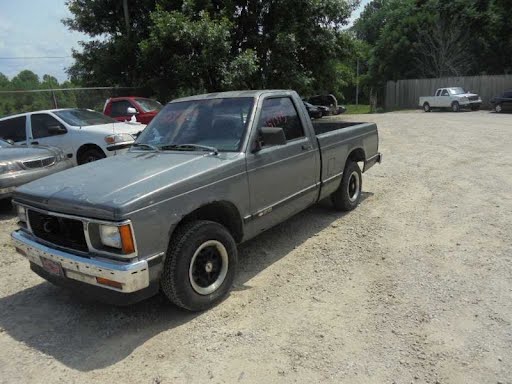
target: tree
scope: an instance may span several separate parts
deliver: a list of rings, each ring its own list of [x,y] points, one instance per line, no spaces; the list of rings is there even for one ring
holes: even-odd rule
[[[342,29],[359,0],[264,0],[260,1],[234,0],[222,2],[217,0],[145,0],[129,5],[130,38],[127,37],[122,2],[111,0],[71,0],[67,2],[73,17],[64,21],[72,29],[87,33],[95,39],[82,44],[83,53],[74,52],[75,62],[69,72],[72,78],[86,84],[149,86],[163,99],[186,93],[242,88],[293,88],[305,93],[318,89],[339,89],[345,84],[343,62],[346,58],[350,40]]]

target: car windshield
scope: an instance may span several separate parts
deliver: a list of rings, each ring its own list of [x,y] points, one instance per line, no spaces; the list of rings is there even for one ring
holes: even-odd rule
[[[450,88],[449,90],[450,94],[455,95],[464,94],[466,93],[464,89],[460,87],[456,87],[458,88]]]
[[[109,117],[97,112],[91,110],[85,109],[69,109],[67,110],[56,111],[53,113],[63,120],[68,124],[74,126],[90,126],[107,124],[112,123],[118,123],[117,121]]]
[[[9,147],[13,145],[8,142],[2,139],[0,139],[0,148],[7,147]]]
[[[138,98],[135,99],[136,103],[137,102],[144,112],[159,111],[163,108],[163,107],[158,101],[150,99]]]
[[[239,151],[245,133],[248,120],[254,102],[254,98],[217,98],[179,102],[167,104],[140,135],[134,148],[156,148],[166,150],[201,150],[214,149],[220,151]]]

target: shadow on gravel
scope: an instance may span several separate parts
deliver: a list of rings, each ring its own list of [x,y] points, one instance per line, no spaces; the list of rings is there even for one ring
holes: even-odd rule
[[[9,220],[15,217],[16,213],[11,203],[11,199],[0,199],[0,222],[5,220]]]
[[[161,295],[128,307],[115,307],[93,302],[89,302],[49,283],[45,282],[0,299],[0,332],[6,332],[10,337],[55,359],[68,367],[81,371],[89,371],[107,367],[125,359],[138,347],[161,332],[169,331],[201,315],[201,313],[190,313],[179,309],[172,305]],[[251,289],[245,283],[262,271],[285,256],[293,249],[330,225],[334,221],[351,213],[338,213],[332,209],[329,202],[323,201],[239,247],[239,273],[233,290]],[[362,200],[370,197],[373,193],[363,193]],[[26,273],[32,273],[27,263]]]

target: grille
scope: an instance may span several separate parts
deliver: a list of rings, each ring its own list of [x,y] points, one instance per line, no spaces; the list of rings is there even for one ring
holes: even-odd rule
[[[478,100],[478,96],[469,96],[468,100],[469,99],[471,101],[476,101]]]
[[[24,167],[29,169],[45,167],[50,166],[54,164],[56,159],[55,157],[48,157],[46,158],[45,158],[33,160],[23,162]]]
[[[74,219],[66,218],[44,214],[40,212],[28,209],[28,215],[29,223],[34,235],[41,239],[57,245],[76,250],[86,252],[88,251],[88,247],[85,238],[83,225],[82,221]]]

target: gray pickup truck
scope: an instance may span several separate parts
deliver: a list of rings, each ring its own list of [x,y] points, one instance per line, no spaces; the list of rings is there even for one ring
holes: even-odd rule
[[[312,123],[302,101],[295,91],[266,90],[218,93],[182,98],[167,104],[142,133],[128,153],[89,164],[32,182],[17,189],[14,199],[21,227],[11,235],[18,253],[29,259],[32,270],[53,283],[73,288],[94,298],[116,304],[130,304],[162,291],[176,305],[192,311],[204,310],[216,304],[229,293],[235,276],[237,263],[237,244],[250,239],[322,199],[330,197],[335,209],[347,211],[355,208],[360,201],[362,181],[360,163],[365,171],[382,159],[378,149],[378,132],[375,124],[326,121]]]

